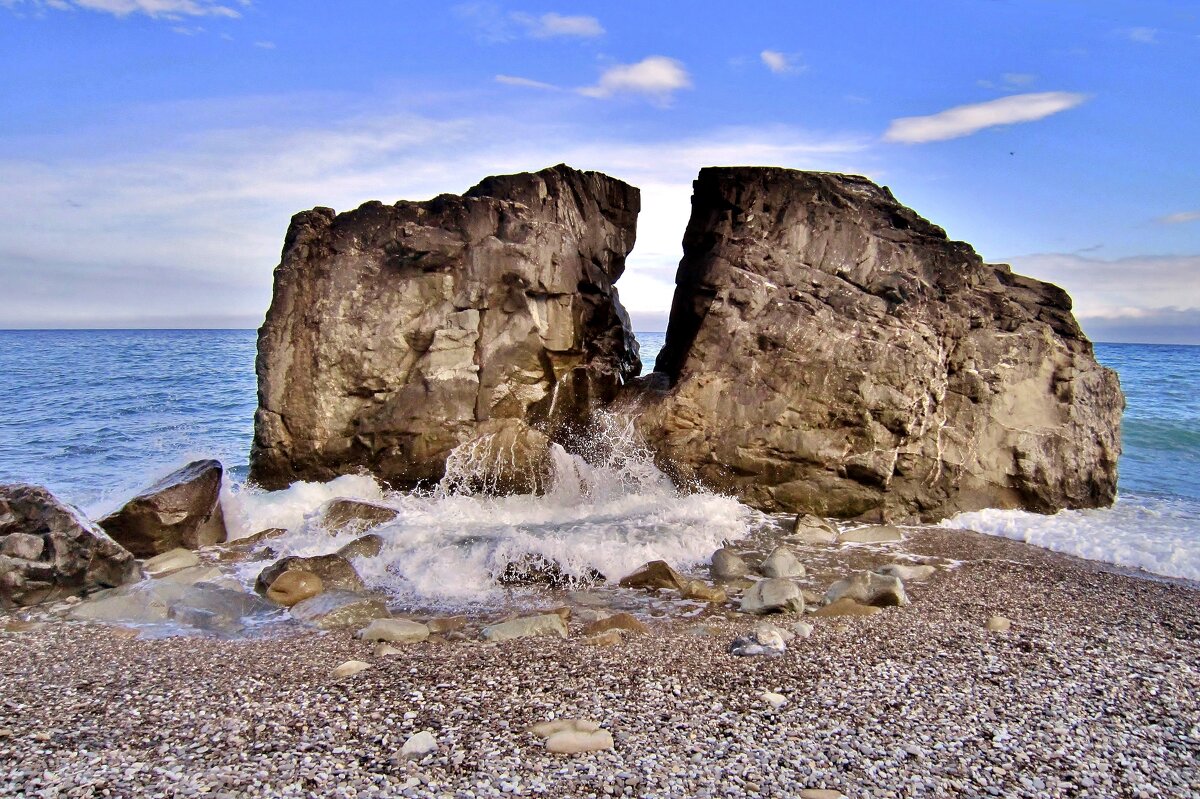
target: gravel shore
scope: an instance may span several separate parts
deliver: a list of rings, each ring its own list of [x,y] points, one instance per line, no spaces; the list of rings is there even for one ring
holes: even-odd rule
[[[796,797],[805,789],[828,789],[852,797],[992,796],[1015,797],[1186,797],[1200,794],[1200,590],[1193,586],[1138,577],[1014,542],[959,531],[923,530],[906,541],[908,552],[958,560],[963,563],[906,588],[914,604],[869,617],[815,618],[811,637],[794,641],[782,657],[732,657],[728,643],[757,620],[736,613],[650,622],[650,633],[605,648],[584,645],[574,620],[571,639],[525,639],[494,645],[431,639],[382,658],[349,633],[305,633],[252,640],[130,639],[114,628],[58,623],[0,634],[0,796],[87,796],[547,796]],[[614,750],[580,755],[551,755],[529,726],[556,717],[595,719],[615,738]],[[401,745],[420,730],[431,730],[440,748],[420,761],[401,758]],[[332,677],[333,668],[355,658],[373,666],[343,680]],[[1010,633],[989,632],[983,625],[995,613],[1013,620]],[[777,710],[761,697],[766,691],[787,697]]]

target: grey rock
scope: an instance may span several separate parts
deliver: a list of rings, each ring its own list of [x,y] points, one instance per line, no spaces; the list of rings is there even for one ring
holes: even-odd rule
[[[152,557],[176,548],[196,549],[226,541],[227,535],[220,499],[223,466],[217,460],[200,460],[192,463],[168,475],[132,499],[117,511],[101,519],[99,523],[111,537],[139,557]]]
[[[1070,298],[1059,288],[983,262],[968,244],[948,240],[944,231],[898,203],[888,190],[860,177],[757,167],[704,168],[696,181],[666,340],[653,379],[639,381],[643,406],[637,427],[680,482],[698,481],[763,509],[801,511],[825,516],[934,519],[987,506],[1041,511],[1110,505],[1115,497],[1120,418],[1124,402],[1115,373],[1099,365],[1072,314]]]
[[[510,440],[534,461],[540,458],[534,428],[556,440],[587,426],[593,406],[605,404],[641,366],[629,323],[614,287],[633,244],[640,201],[637,189],[603,175],[559,166],[537,172],[488,178],[461,196],[443,195],[425,202],[369,203],[343,214],[322,207],[293,216],[276,273],[272,303],[259,334],[258,374],[260,402],[251,457],[251,478],[266,488],[281,488],[298,479],[321,480],[365,468],[398,489],[442,479],[451,452],[461,446],[484,455]],[[484,476],[501,493],[542,489],[543,472],[511,470]]]
[[[142,565],[144,571],[151,575],[157,575],[201,564],[200,557],[192,550],[181,548],[176,548],[155,556],[146,560]]]
[[[765,576],[771,578],[780,578],[801,577],[806,574],[806,570],[791,550],[784,546],[779,546],[770,553],[760,566],[760,572]]]
[[[749,568],[744,559],[733,550],[727,547],[715,551],[711,559],[711,573],[714,578],[721,579],[732,579],[743,577],[749,573]]]
[[[861,571],[845,579],[836,582],[827,590],[823,601],[828,605],[845,598],[850,599],[862,604],[878,607],[902,606],[910,604],[901,580],[896,577]]]
[[[805,605],[800,588],[793,582],[785,578],[767,578],[757,582],[742,595],[740,607],[742,612],[760,614],[786,612],[803,613]]]
[[[25,606],[122,585],[139,580],[143,574],[133,554],[114,541],[99,527],[86,519],[79,510],[58,500],[51,492],[39,486],[23,484],[0,485],[0,607]]]
[[[812,514],[800,513],[795,518],[792,527],[790,540],[806,543],[833,543],[837,541],[838,535],[837,528],[826,520]]]
[[[362,557],[369,558],[378,556],[382,550],[384,542],[383,538],[376,534],[366,534],[339,548],[335,554],[348,560],[353,558]]]
[[[927,579],[937,572],[936,567],[924,564],[889,564],[875,570],[877,573],[894,577],[902,581],[919,581]]]
[[[370,642],[413,643],[426,640],[430,634],[430,628],[425,624],[405,619],[389,618],[373,619],[367,626],[358,633],[358,637]]]
[[[743,657],[754,656],[765,656],[776,657],[782,655],[786,650],[785,638],[781,630],[773,625],[765,622],[760,622],[749,634],[736,638],[730,645],[730,654]]]
[[[897,528],[890,525],[873,525],[847,531],[840,534],[838,538],[839,542],[846,543],[868,544],[898,542],[903,540],[903,533]]]
[[[558,614],[551,613],[536,616],[514,619],[487,626],[481,631],[484,639],[496,642],[529,637],[554,636],[567,639],[568,635],[566,624]]]

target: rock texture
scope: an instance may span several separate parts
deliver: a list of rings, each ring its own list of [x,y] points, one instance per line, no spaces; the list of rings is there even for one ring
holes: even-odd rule
[[[220,498],[223,467],[217,460],[201,460],[189,464],[165,477],[135,497],[120,509],[99,521],[100,526],[115,540],[139,557],[152,557],[176,548],[194,549],[226,541],[227,535]]]
[[[968,244],[949,240],[943,230],[896,202],[890,192],[861,177],[770,168],[704,168],[696,181],[666,342],[655,367],[666,377],[648,381],[638,428],[678,478],[732,493],[760,508],[879,519],[937,518],[982,507],[1023,508],[1039,511],[1110,505],[1115,496],[1122,396],[1115,373],[1098,365],[1062,289],[983,262]]]
[[[369,203],[344,214],[320,207],[293,217],[276,274],[272,304],[259,334],[259,397],[250,478],[267,488],[280,488],[298,479],[322,480],[364,468],[398,488],[441,479],[450,452],[468,441],[489,452],[480,436],[503,435],[535,449],[527,431],[533,427],[558,440],[569,439],[572,427],[586,423],[592,405],[609,401],[626,379],[640,372],[636,344],[614,287],[634,243],[639,190],[599,173],[580,172],[561,165],[540,172],[488,178],[462,196],[444,195],[425,202]],[[489,487],[502,491],[530,489],[523,476],[500,472]]]
[[[75,508],[61,502],[43,487],[24,484],[0,485],[0,607],[26,606],[49,600],[81,594],[102,588],[119,586],[142,578],[141,570],[132,554],[113,540]]]

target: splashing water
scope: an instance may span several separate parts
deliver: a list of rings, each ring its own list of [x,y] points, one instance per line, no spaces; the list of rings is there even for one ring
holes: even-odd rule
[[[231,488],[225,498],[231,537],[243,537],[266,527],[286,527],[289,533],[271,543],[281,556],[326,554],[354,538],[353,533],[334,536],[319,526],[319,507],[334,497],[349,497],[387,505],[400,512],[396,520],[370,530],[384,539],[383,549],[377,557],[357,559],[355,565],[369,587],[385,590],[401,602],[448,608],[469,608],[491,603],[507,593],[496,581],[509,564],[540,557],[558,564],[566,575],[584,580],[594,570],[615,581],[649,560],[663,559],[681,569],[703,562],[726,541],[744,538],[767,518],[731,498],[704,492],[682,492],[655,466],[628,419],[600,414],[581,456],[552,444],[550,489],[542,495],[499,496],[462,493],[456,484],[444,484],[429,492],[387,493],[369,476],[343,476],[324,484],[298,483],[282,491],[264,492],[251,488]],[[264,564],[244,564],[239,576],[251,581]]]

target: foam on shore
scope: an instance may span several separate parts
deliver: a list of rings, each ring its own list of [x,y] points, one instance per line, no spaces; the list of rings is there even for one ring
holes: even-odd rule
[[[1045,515],[1016,510],[991,509],[959,514],[941,523],[943,527],[962,528],[1021,541],[1050,550],[1165,576],[1200,581],[1200,530],[1195,529],[1196,519],[1200,517],[1200,505],[1182,498],[1166,499],[1147,495],[1123,494],[1111,509],[1073,510]]]

